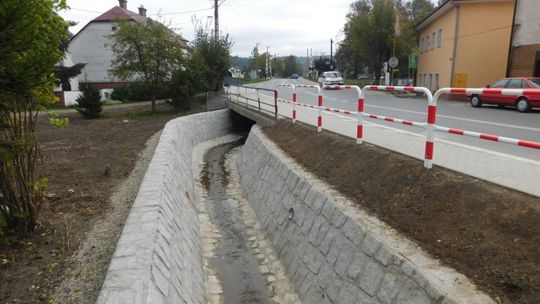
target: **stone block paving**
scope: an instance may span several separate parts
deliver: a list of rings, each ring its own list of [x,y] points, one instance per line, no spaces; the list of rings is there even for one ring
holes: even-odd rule
[[[258,127],[254,127],[238,159],[242,187],[261,224],[261,228],[268,234],[291,282],[303,303],[379,303],[386,304],[409,303],[494,303],[489,297],[475,289],[474,285],[465,277],[431,259],[416,246],[376,219],[368,215],[315,177],[306,172],[265,136]]]
[[[164,303],[204,303],[204,285],[200,235],[199,216],[193,197],[192,153],[195,145],[231,133],[231,126],[228,109],[182,117],[171,121],[165,126],[119,240],[111,261],[103,286],[97,301],[98,304],[115,303],[157,304]]]
[[[302,303],[299,299],[291,284],[281,263],[278,259],[272,243],[263,233],[255,213],[250,206],[244,196],[239,183],[240,178],[234,162],[240,151],[237,147],[228,155],[225,166],[229,174],[229,181],[227,191],[229,197],[237,200],[248,241],[248,246],[257,258],[259,265],[259,271],[266,280],[270,297],[271,303],[296,304]],[[223,303],[223,291],[217,270],[211,264],[211,259],[215,257],[216,248],[218,248],[222,237],[219,229],[212,221],[205,203],[207,192],[200,179],[204,153],[212,147],[234,141],[236,137],[227,136],[204,143],[196,147],[193,154],[193,159],[195,182],[195,199],[199,213],[201,231],[203,263],[205,286],[205,297],[208,304],[218,304]]]

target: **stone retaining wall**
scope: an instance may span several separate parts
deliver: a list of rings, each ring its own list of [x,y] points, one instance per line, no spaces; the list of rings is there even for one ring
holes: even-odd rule
[[[171,121],[165,126],[153,158],[149,166],[119,240],[111,262],[97,303],[128,303],[133,304],[186,303],[204,303],[204,287],[198,214],[193,197],[194,179],[192,175],[192,152],[194,145],[228,134],[232,128],[228,109],[182,117]]]
[[[415,245],[376,219],[368,215],[350,202],[333,191],[324,183],[302,169],[263,134],[258,126],[253,128],[238,160],[242,186],[264,229],[269,235],[293,285],[304,303],[337,303],[341,304],[356,303],[409,303],[413,304],[434,303],[494,303],[489,297],[476,290],[467,278],[451,269],[440,266],[438,262],[430,258]]]

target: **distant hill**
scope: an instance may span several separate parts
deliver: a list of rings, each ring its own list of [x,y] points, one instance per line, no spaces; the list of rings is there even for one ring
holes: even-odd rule
[[[231,66],[238,67],[242,70],[245,70],[249,68],[250,62],[250,58],[241,57],[237,56],[231,56],[230,60],[231,64]]]

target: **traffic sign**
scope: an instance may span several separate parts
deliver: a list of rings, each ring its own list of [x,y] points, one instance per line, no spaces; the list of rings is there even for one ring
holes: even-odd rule
[[[398,58],[396,57],[391,57],[388,62],[390,66],[390,67],[394,68],[398,66],[399,62]]]
[[[417,67],[417,61],[418,57],[413,53],[414,54],[410,54],[408,59],[409,61],[409,69],[416,69]]]

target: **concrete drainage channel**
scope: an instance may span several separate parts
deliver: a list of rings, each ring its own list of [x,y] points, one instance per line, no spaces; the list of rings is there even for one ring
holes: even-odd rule
[[[97,303],[406,303],[494,303],[490,298],[475,289],[468,279],[452,270],[441,266],[413,244],[379,221],[364,213],[316,178],[305,172],[264,136],[259,127],[253,127],[245,144],[236,131],[248,131],[251,123],[225,110],[177,118],[167,124],[120,238]]]

